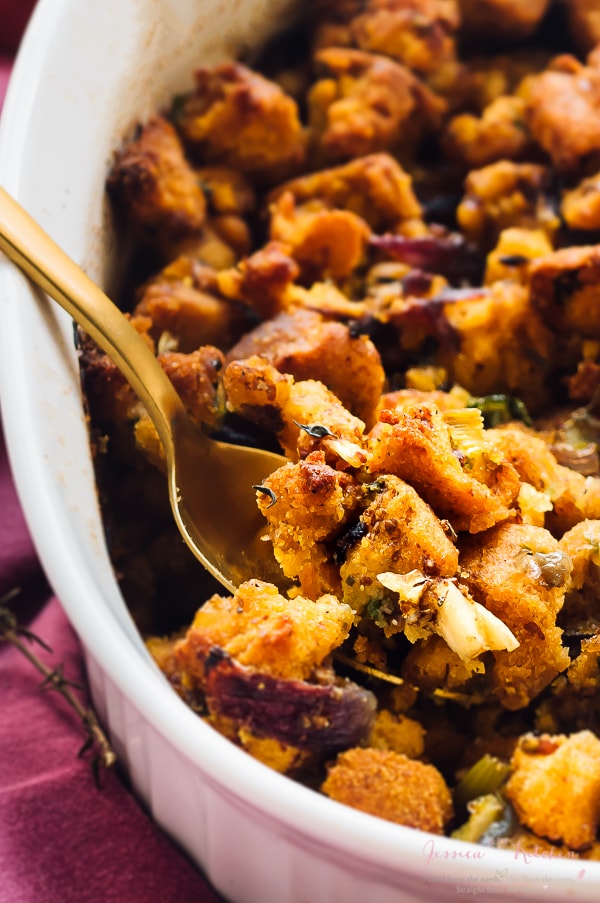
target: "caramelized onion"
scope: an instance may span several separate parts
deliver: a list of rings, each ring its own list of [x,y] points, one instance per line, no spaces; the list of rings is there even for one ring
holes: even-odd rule
[[[370,240],[371,245],[394,259],[414,268],[442,275],[454,284],[462,284],[468,282],[476,284],[481,281],[484,265],[482,254],[459,233],[449,232],[442,236],[407,237],[393,233],[372,236]]]
[[[206,696],[208,708],[212,713],[231,719],[262,737],[270,737],[282,743],[315,753],[328,755],[359,744],[368,733],[372,725],[376,709],[376,700],[373,694],[349,680],[336,679],[324,684],[315,684],[295,679],[282,679],[258,672],[239,664],[218,647],[213,647],[206,661]]]
[[[538,578],[549,587],[560,587],[564,586],[572,568],[570,557],[560,551],[548,552],[550,553],[534,552],[531,553],[531,564]]]
[[[559,442],[551,446],[551,450],[560,465],[566,466],[586,476],[594,476],[600,474],[600,459],[596,442],[590,442],[582,447],[576,447],[565,442]]]

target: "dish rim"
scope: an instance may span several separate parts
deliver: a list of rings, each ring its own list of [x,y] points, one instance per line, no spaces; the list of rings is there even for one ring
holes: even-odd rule
[[[425,847],[435,838],[449,855],[430,861],[427,876],[436,884],[448,879],[449,870],[457,873],[452,880],[460,880],[460,871],[453,867],[471,851],[469,870],[475,876],[510,866],[512,880],[531,878],[531,864],[516,861],[512,851],[486,849],[485,863],[474,856],[481,847],[396,825],[348,808],[264,766],[199,719],[171,689],[146,652],[126,614],[119,620],[77,557],[56,560],[56,541],[69,548],[74,535],[68,511],[55,509],[56,496],[47,496],[49,464],[38,444],[40,412],[33,397],[28,368],[26,324],[31,317],[46,318],[52,307],[5,261],[0,262],[0,305],[5,326],[0,332],[0,394],[7,449],[17,491],[42,565],[84,648],[143,716],[201,771],[205,780],[256,809],[259,814],[294,836],[294,842],[325,845],[333,856],[350,856],[360,870],[384,872],[392,883],[403,876],[423,881]],[[31,173],[22,163],[25,148],[31,139],[35,103],[48,94],[47,70],[52,68],[53,36],[75,5],[75,0],[39,0],[17,56],[0,123],[0,183],[23,203],[31,184]],[[542,861],[543,874],[559,881],[571,873],[572,861]],[[42,223],[55,224],[58,238],[65,231],[41,202],[28,208]],[[50,314],[67,337],[71,320],[62,312]],[[586,869],[600,882],[600,863],[585,862]],[[83,613],[76,600],[87,597],[87,611]],[[71,350],[71,366],[76,360],[75,349]],[[89,247],[92,237],[87,233],[84,242]],[[564,894],[557,885],[557,901]],[[84,246],[71,242],[77,252]],[[58,341],[48,333],[49,343]],[[523,899],[530,897],[525,887]]]

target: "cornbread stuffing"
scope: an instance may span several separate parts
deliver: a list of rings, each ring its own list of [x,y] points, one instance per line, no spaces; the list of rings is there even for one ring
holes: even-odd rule
[[[183,548],[165,501],[162,448],[146,412],[115,366],[86,335],[80,335],[81,370],[110,552],[126,598],[160,671],[193,711],[246,752],[337,802],[403,825],[494,846],[552,851],[557,856],[598,858],[600,814],[600,212],[600,13],[588,0],[336,0],[312,4],[304,22],[253,60],[231,60],[197,70],[187,91],[138,127],[116,152],[106,184],[123,239],[135,247],[120,304],[159,359],[193,418],[219,439],[277,449],[287,461],[254,490],[277,585],[258,577],[224,595]]]

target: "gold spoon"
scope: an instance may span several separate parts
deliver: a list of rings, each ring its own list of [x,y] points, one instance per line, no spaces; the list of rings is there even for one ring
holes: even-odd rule
[[[171,507],[178,527],[187,545],[212,575],[232,592],[242,582],[253,577],[268,580],[284,589],[287,583],[273,556],[271,544],[260,540],[265,523],[257,507],[254,487],[287,460],[281,456],[253,448],[225,444],[211,439],[190,419],[179,396],[149,347],[121,312],[97,285],[56,244],[19,204],[0,187],[0,250],[37,285],[71,315],[112,359],[140,398],[155,426],[164,449]]]

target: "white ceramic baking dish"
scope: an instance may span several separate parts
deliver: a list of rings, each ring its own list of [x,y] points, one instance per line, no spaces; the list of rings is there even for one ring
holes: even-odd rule
[[[197,718],[173,692],[149,658],[117,587],[105,548],[80,397],[78,368],[70,319],[27,283],[7,262],[0,261],[0,393],[7,443],[21,501],[44,568],[83,644],[93,700],[136,791],[157,821],[190,855],[231,903],[414,903],[418,901],[452,901],[465,894],[485,894],[486,900],[597,900],[600,889],[600,865],[491,850],[424,834],[348,809],[273,772],[239,750]],[[103,189],[112,153],[134,124],[190,84],[193,67],[212,63],[260,42],[288,14],[285,0],[40,0],[18,58],[0,126],[0,181],[87,271],[111,291],[120,268]]]

